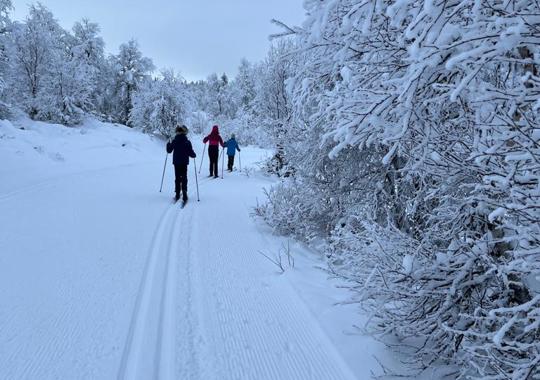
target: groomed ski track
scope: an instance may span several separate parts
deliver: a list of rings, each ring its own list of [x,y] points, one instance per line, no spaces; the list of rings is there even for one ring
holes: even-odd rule
[[[257,229],[250,215],[256,198],[262,199],[263,180],[236,172],[217,179],[199,178],[202,202],[197,202],[192,164],[189,169],[190,201],[183,210],[178,203],[172,205],[172,169],[169,165],[163,194],[152,194],[153,200],[137,213],[138,202],[150,199],[144,191],[152,191],[161,162],[157,161],[97,171],[68,179],[48,182],[46,187],[38,187],[41,198],[11,212],[29,212],[38,204],[54,204],[57,209],[48,211],[49,217],[44,223],[56,223],[55,228],[62,229],[70,220],[70,206],[82,208],[81,214],[101,215],[105,220],[110,213],[111,189],[114,195],[128,194],[133,185],[140,189],[122,201],[125,214],[103,222],[104,226],[89,227],[88,234],[98,234],[117,226],[110,234],[118,234],[108,242],[92,242],[111,262],[104,266],[93,265],[93,251],[89,248],[80,266],[59,281],[58,288],[44,293],[41,307],[25,311],[22,301],[9,314],[6,308],[0,314],[9,316],[0,337],[10,337],[9,342],[0,351],[0,377],[32,379],[67,378],[172,379],[297,379],[346,380],[354,377],[314,317],[289,283],[280,279],[272,265],[257,251],[278,249],[280,244]],[[36,190],[30,188],[4,196],[1,207],[6,207],[13,200],[28,196]],[[68,260],[66,265],[47,275],[61,277],[72,259],[68,250],[51,260]],[[46,317],[24,313],[39,313],[49,302],[50,312]],[[247,154],[241,158],[246,166],[254,163]],[[22,327],[14,322],[23,315],[27,324]],[[30,290],[41,285],[39,278],[35,284],[24,284]],[[106,286],[116,287],[107,294]],[[54,303],[46,299],[54,294]]]
[[[123,379],[329,379],[354,379],[352,375],[308,310],[287,284],[271,285],[270,277],[275,275],[274,268],[256,252],[268,246],[268,241],[253,225],[244,194],[257,193],[256,185],[244,183],[248,188],[240,191],[239,182],[249,182],[248,178],[239,173],[227,174],[225,179],[201,179],[200,184],[204,197],[202,202],[197,202],[195,198],[194,178],[190,178],[191,200],[183,210],[178,202],[167,209],[161,219],[154,235],[124,351],[118,378]]]

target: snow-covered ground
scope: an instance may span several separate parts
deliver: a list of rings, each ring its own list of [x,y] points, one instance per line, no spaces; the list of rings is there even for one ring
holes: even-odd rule
[[[347,300],[348,294],[317,267],[324,265],[313,252],[292,241],[289,245],[295,268],[289,267],[287,256],[283,255],[284,274],[261,253],[273,258],[290,242],[274,235],[251,215],[256,204],[264,199],[263,189],[273,182],[255,169],[269,152],[247,147],[242,150],[242,171],[226,174],[224,179],[207,178],[207,156],[199,180],[201,201],[197,203],[193,165],[189,169],[190,203],[183,209],[172,203],[173,178],[172,165],[168,164],[163,193],[158,193],[165,155],[163,142],[124,127],[89,121],[82,127],[70,128],[21,120],[16,123],[0,122],[0,310],[0,378],[11,379],[155,379],[367,379],[380,369],[375,356],[388,362],[390,356],[381,344],[359,334],[353,326],[361,323],[356,305],[336,305]],[[203,146],[198,137],[191,136],[200,159]]]

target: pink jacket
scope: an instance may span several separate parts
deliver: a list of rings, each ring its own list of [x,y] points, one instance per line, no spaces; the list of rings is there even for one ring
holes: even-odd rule
[[[220,135],[219,134],[219,130],[217,125],[214,125],[210,134],[203,139],[203,143],[205,143],[205,145],[208,141],[210,146],[216,146],[220,145],[224,148],[224,143]]]

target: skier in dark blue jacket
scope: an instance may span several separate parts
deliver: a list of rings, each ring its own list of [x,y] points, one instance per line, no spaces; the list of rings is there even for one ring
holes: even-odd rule
[[[187,176],[187,170],[190,157],[195,159],[196,155],[191,144],[187,137],[188,130],[186,126],[183,125],[176,128],[176,134],[175,138],[167,143],[166,149],[168,153],[173,153],[173,162],[175,169],[175,200],[178,201],[180,197],[180,191],[182,191],[183,199],[184,204],[188,200],[187,191],[187,185],[188,181]]]
[[[234,134],[232,134],[230,139],[224,144],[227,148],[228,164],[228,172],[232,172],[233,168],[235,155],[236,151],[240,152],[240,149]]]

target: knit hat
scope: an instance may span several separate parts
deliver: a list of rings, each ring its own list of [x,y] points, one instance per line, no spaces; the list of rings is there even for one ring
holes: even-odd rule
[[[188,128],[184,125],[180,125],[176,127],[176,132],[177,134],[181,134],[186,135],[188,132]]]

